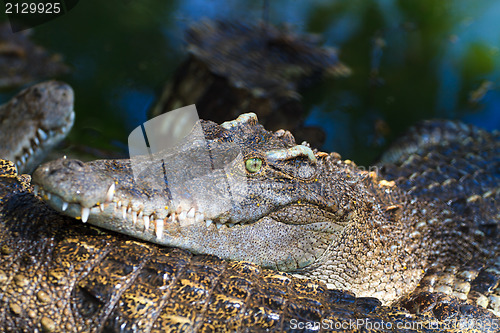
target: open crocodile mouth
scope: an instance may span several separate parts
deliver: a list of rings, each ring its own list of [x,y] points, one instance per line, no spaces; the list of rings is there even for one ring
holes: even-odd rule
[[[72,127],[74,122],[75,116],[74,110],[71,110],[64,122],[64,126],[53,129],[46,129],[39,127],[32,137],[24,140],[25,142],[23,146],[19,148],[18,153],[14,156],[13,161],[18,169],[26,169],[27,166],[33,163],[42,155],[54,145],[64,138]]]

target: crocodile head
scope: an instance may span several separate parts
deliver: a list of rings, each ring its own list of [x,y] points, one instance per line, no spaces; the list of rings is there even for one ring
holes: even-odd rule
[[[38,168],[33,175],[35,190],[56,210],[99,226],[157,243],[184,248],[196,253],[212,254],[226,259],[251,261],[265,267],[292,272],[321,279],[338,288],[358,283],[364,266],[362,256],[378,256],[376,249],[401,246],[401,238],[392,239],[381,237],[379,228],[385,217],[380,199],[370,189],[370,174],[354,168],[349,161],[341,161],[337,153],[329,154],[313,150],[305,144],[297,145],[292,135],[286,131],[268,132],[258,123],[254,114],[246,114],[233,121],[218,125],[212,122],[201,123],[213,164],[213,172],[204,174],[183,183],[173,191],[170,179],[160,182],[153,176],[178,165],[179,171],[185,169],[186,159],[197,160],[195,137],[164,156],[167,163],[151,169],[139,182],[133,177],[131,160],[103,160],[84,163],[74,160],[62,159],[48,163]],[[337,277],[321,276],[337,268],[354,276],[352,281],[346,282],[345,274]],[[240,146],[240,151],[226,161],[228,144]],[[392,265],[393,257],[379,261],[380,267],[364,267],[369,270],[382,270],[387,261]],[[190,172],[196,174],[197,163],[190,163]],[[361,267],[346,266],[347,258]],[[316,273],[319,266],[324,266],[319,277]],[[391,226],[387,226],[384,233],[391,233]],[[232,183],[227,179],[238,180]]]
[[[72,88],[66,84],[54,81],[48,81],[30,87],[22,91],[5,104],[0,107],[0,129],[3,139],[0,143],[0,157],[13,161],[20,172],[30,172],[38,165],[48,152],[67,135],[74,122],[74,113],[73,109],[74,95]]]

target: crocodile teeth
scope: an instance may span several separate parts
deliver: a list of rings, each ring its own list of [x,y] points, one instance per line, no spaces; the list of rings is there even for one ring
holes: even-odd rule
[[[214,222],[212,220],[208,220],[204,221],[206,222],[206,226],[207,228]]]
[[[215,223],[218,230],[224,225],[220,223],[215,222],[217,223]]]
[[[26,163],[26,159],[24,155],[23,154],[20,158],[22,164],[25,164]]]
[[[157,221],[156,219],[156,237],[160,240],[162,239],[164,227],[164,221],[162,219],[158,219]]]
[[[148,230],[149,228],[150,221],[149,216],[144,216],[143,218],[145,230]]]
[[[37,147],[40,143],[39,139],[37,139],[39,138],[35,136],[33,139],[33,140],[36,146],[37,144]]]
[[[178,216],[178,219],[181,221],[185,221],[187,217],[187,215],[186,211],[182,211]]]
[[[175,212],[173,213],[168,217],[167,222],[174,222],[176,219],[176,214]]]
[[[234,223],[230,223],[226,225],[229,227],[234,227],[235,224]]]
[[[46,140],[48,137],[47,133],[45,132],[40,128],[38,128],[37,132],[40,137],[42,140]]]
[[[192,208],[187,212],[187,217],[190,218],[194,218],[195,216],[195,210],[196,209]]]
[[[62,211],[66,211],[66,210],[68,207],[68,203],[67,202],[63,202],[62,205],[62,209],[61,207]]]
[[[38,185],[34,185],[33,191],[35,196],[37,196],[39,191],[39,187]]]
[[[28,149],[28,154],[31,155],[35,152],[33,150],[30,146]]]
[[[127,207],[123,206],[122,207],[122,213],[123,219],[126,219],[127,213]]]
[[[100,207],[99,208],[102,213],[103,211],[104,213],[105,207],[106,209],[105,204],[102,204],[98,206]]]
[[[133,225],[134,223],[134,226],[137,222],[137,215],[134,211],[132,214]]]
[[[82,207],[81,210],[81,218],[83,223],[87,222],[90,212],[90,209],[88,208]]]
[[[107,201],[105,202],[111,202],[113,198],[115,191],[115,183],[112,183],[112,184],[109,188],[107,192],[105,200]]]
[[[204,220],[204,214],[200,213],[197,212],[195,216],[195,222],[200,222]]]

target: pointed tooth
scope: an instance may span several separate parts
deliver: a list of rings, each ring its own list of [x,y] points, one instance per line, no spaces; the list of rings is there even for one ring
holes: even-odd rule
[[[62,211],[66,211],[68,207],[68,203],[67,202],[63,202],[62,205],[62,209],[61,207]]]
[[[137,214],[134,212],[132,212],[132,216],[133,224],[135,225],[137,222]]]
[[[26,159],[24,155],[23,154],[20,158],[21,164],[25,164],[26,163]]]
[[[120,200],[118,200],[117,205],[118,208],[122,207],[122,201]]]
[[[37,139],[39,138],[35,136],[33,139],[34,143],[38,146],[40,143],[39,139]]]
[[[164,228],[164,221],[162,219],[158,219],[157,221],[156,219],[156,227],[155,229],[156,233],[156,237],[160,240],[162,239]]]
[[[46,132],[45,132],[40,128],[38,128],[37,132],[40,137],[42,140],[46,140],[48,136]]]
[[[174,222],[175,220],[175,213],[172,213],[172,214],[168,216],[166,222],[169,223]]]
[[[206,227],[208,228],[213,222],[213,221],[209,219],[205,221],[206,223]]]
[[[215,223],[218,230],[224,225],[220,223],[215,222],[217,223]]]
[[[185,215],[189,218],[194,218],[195,216],[195,210],[196,209],[192,208],[187,212],[187,215]]]
[[[187,215],[186,211],[182,211],[179,215],[178,217],[180,221],[182,221],[186,220],[187,216]]]
[[[107,201],[105,202],[111,202],[113,198],[115,191],[115,183],[112,183],[112,184],[109,188],[107,192],[105,200]]]
[[[90,209],[88,208],[82,207],[81,210],[81,219],[83,223],[87,222],[90,212]]]
[[[196,213],[195,218],[195,222],[200,222],[204,220],[204,214],[200,213]]]
[[[138,213],[138,217],[139,219],[142,218],[143,214],[143,211],[141,211]]]
[[[122,207],[122,213],[123,219],[126,219],[127,215],[127,207],[123,206]]]
[[[51,193],[50,192],[46,192],[45,194],[47,198],[47,200],[50,200],[51,198]]]
[[[31,155],[35,152],[33,150],[32,147],[29,147],[28,150],[28,154]]]
[[[233,228],[235,224],[233,223],[228,223],[227,226],[231,228],[232,226]]]
[[[37,196],[39,192],[40,189],[38,185],[34,185],[33,191],[35,196]]]
[[[143,218],[145,231],[146,230],[150,229],[149,228],[150,220],[149,216],[145,215]]]
[[[104,212],[105,208],[105,204],[100,204],[99,207],[100,211],[103,212]]]

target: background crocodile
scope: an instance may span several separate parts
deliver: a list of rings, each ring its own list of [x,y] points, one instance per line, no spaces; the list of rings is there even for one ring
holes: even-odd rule
[[[387,304],[397,301],[416,312],[425,312],[432,309],[436,295],[432,292],[446,292],[455,297],[498,311],[498,244],[497,239],[498,217],[498,133],[492,134],[455,123],[433,123],[422,126],[424,133],[441,143],[421,144],[424,162],[416,166],[412,175],[404,175],[408,165],[415,162],[415,154],[398,166],[386,166],[384,172],[406,190],[405,183],[414,185],[404,193],[393,182],[379,178],[376,174],[357,169],[351,161],[342,161],[338,155],[313,151],[305,145],[296,145],[292,135],[285,131],[267,132],[257,123],[254,115],[249,114],[219,126],[211,122],[204,122],[203,127],[213,153],[226,142],[237,142],[242,148],[245,159],[231,171],[246,172],[250,187],[245,199],[220,215],[214,215],[203,207],[190,207],[188,200],[178,207],[169,206],[157,184],[153,184],[154,190],[134,187],[129,162],[125,160],[82,162],[71,160],[54,161],[39,168],[34,175],[34,181],[39,186],[43,196],[55,209],[98,225],[160,243],[182,247],[198,253],[211,253],[227,259],[253,261],[263,266],[292,272],[297,275],[323,280],[328,287],[348,289],[361,296],[374,295]],[[170,158],[179,163],[192,147],[191,142]],[[458,206],[447,200],[459,196],[464,197],[465,202]],[[439,172],[444,179],[442,184],[428,183],[439,178],[433,172]],[[402,298],[415,289],[420,280],[420,288],[411,298]],[[427,168],[420,176],[418,168]],[[464,134],[470,138],[461,143]],[[200,188],[195,185],[190,195]],[[417,192],[419,185],[425,194]],[[429,274],[422,279],[427,268]]]
[[[494,323],[495,317],[487,311],[471,305],[463,305],[454,298],[438,297],[417,300],[413,305],[427,302],[418,315],[403,308],[383,306],[374,298],[356,298],[350,293],[326,289],[324,284],[264,269],[249,263],[224,261],[213,256],[195,255],[181,249],[164,247],[131,239],[123,235],[106,232],[81,224],[50,209],[32,193],[25,177],[16,176],[12,162],[2,161],[0,168],[0,224],[3,231],[0,236],[0,329],[6,332],[155,332],[226,331],[239,332],[328,331],[332,330],[349,331],[426,332],[430,330],[465,331],[454,322],[467,323],[471,318],[487,324]],[[470,331],[486,331],[495,332],[496,326],[481,327],[475,324]]]
[[[31,172],[41,162],[48,152],[68,134],[74,122],[75,115],[73,110],[74,96],[72,88],[65,83],[54,81],[49,81],[34,85],[20,92],[8,102],[0,106],[0,131],[1,135],[0,146],[0,158],[7,159],[15,162],[19,172]]]

